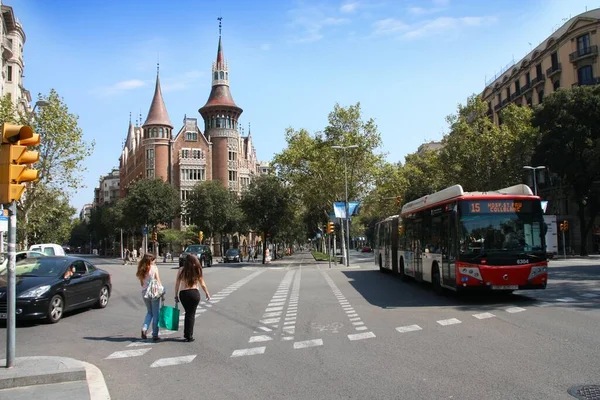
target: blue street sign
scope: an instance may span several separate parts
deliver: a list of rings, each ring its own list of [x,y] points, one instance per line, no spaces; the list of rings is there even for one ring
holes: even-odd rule
[[[9,217],[7,216],[1,215],[0,217],[0,221],[8,221]]]
[[[144,227],[143,228],[142,232],[144,235],[148,234],[148,227],[146,226]]]

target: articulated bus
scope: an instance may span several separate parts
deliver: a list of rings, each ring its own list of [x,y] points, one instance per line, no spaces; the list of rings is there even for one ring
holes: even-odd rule
[[[432,283],[435,290],[440,292],[444,289],[461,290],[482,289],[509,292],[520,289],[546,289],[548,274],[543,213],[539,197],[534,195],[529,187],[523,184],[489,192],[465,192],[459,184],[404,204],[400,215],[391,216],[375,225],[375,261],[381,271],[389,270],[398,275],[404,280],[408,278]]]

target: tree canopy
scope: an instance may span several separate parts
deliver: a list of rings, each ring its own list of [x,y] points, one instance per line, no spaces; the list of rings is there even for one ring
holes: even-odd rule
[[[137,182],[130,187],[127,195],[124,200],[123,209],[124,220],[127,225],[140,228],[146,224],[152,227],[162,224],[170,223],[172,220],[180,215],[181,208],[181,204],[178,191],[169,184],[164,182],[159,178],[154,179],[143,179]]]

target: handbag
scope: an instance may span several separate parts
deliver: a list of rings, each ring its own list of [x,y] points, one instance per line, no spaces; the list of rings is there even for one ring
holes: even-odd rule
[[[152,279],[149,283],[145,294],[144,297],[148,299],[156,299],[161,297],[164,293],[164,288],[156,279]]]
[[[160,308],[159,317],[159,328],[161,328],[173,331],[177,331],[179,327],[179,323],[180,311],[178,308],[178,304],[176,302],[175,307],[164,305]]]

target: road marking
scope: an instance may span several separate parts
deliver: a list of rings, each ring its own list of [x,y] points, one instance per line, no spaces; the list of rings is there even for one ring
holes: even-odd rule
[[[536,306],[541,307],[547,307],[553,305],[553,303],[547,302],[542,302],[535,304]]]
[[[229,357],[236,357],[254,355],[260,354],[264,354],[266,347],[262,346],[264,347],[257,347],[253,348],[243,349],[234,350],[231,356]]]
[[[509,313],[516,313],[524,311],[526,311],[526,309],[525,308],[515,307],[510,307],[505,309],[505,311]]]
[[[152,342],[133,342],[126,346],[127,347],[132,347],[147,346],[153,344]]]
[[[189,356],[184,356],[168,358],[164,358],[156,360],[155,362],[151,364],[150,368],[161,367],[170,366],[182,364],[186,364],[192,362],[196,357],[196,355],[187,355]]]
[[[287,321],[291,321],[296,320],[296,316],[286,316],[285,319]]]
[[[580,295],[583,297],[590,298],[595,298],[600,297],[600,295],[593,293],[585,293]]]
[[[564,298],[560,298],[556,299],[556,301],[561,302],[574,302],[577,300],[571,297],[566,297]]]
[[[475,314],[472,316],[478,319],[486,319],[495,317],[495,315],[491,313],[487,312],[483,313]]]
[[[318,346],[322,346],[323,344],[323,340],[321,339],[314,339],[312,340],[308,340],[299,342],[295,342],[293,346],[294,349],[300,349],[305,348]]]
[[[266,335],[261,335],[257,336],[254,336],[250,337],[249,342],[249,343],[260,342],[268,341],[273,340],[270,336]]]
[[[292,336],[286,336],[282,337],[282,340],[285,341],[289,341],[294,339],[294,337]]]
[[[276,302],[272,302],[268,304],[268,307],[274,307],[281,306],[286,303],[284,302],[286,301],[278,301]]]
[[[140,349],[135,349],[131,350],[119,351],[113,353],[104,359],[115,359],[133,357],[141,356],[148,352],[152,348],[144,348]]]
[[[285,321],[284,324],[285,326],[290,325],[295,325],[295,321]]]
[[[263,314],[263,318],[267,318],[279,316],[281,315],[281,311],[277,312],[271,312]]]
[[[455,324],[459,324],[463,321],[461,321],[455,318],[452,318],[450,319],[441,320],[435,321],[439,324],[443,326],[453,325]]]
[[[373,332],[363,332],[365,333],[350,334],[349,333],[348,338],[353,341],[357,340],[361,340],[365,339],[377,337],[376,336]]]
[[[421,330],[423,329],[418,325],[409,325],[407,326],[397,327],[396,330],[401,333],[403,333]]]
[[[351,313],[353,314],[349,314],[346,316],[351,317],[355,317],[359,315],[356,313]]]
[[[365,326],[358,326],[354,329],[358,331],[366,330],[369,329]]]
[[[353,323],[351,324],[355,326],[364,325],[364,322],[360,321],[358,322],[351,322]]]
[[[163,330],[159,330],[159,336],[166,335],[171,335],[177,333],[177,331]]]
[[[357,318],[351,318],[348,320],[353,321],[358,321],[362,318],[358,317],[355,317]]]

